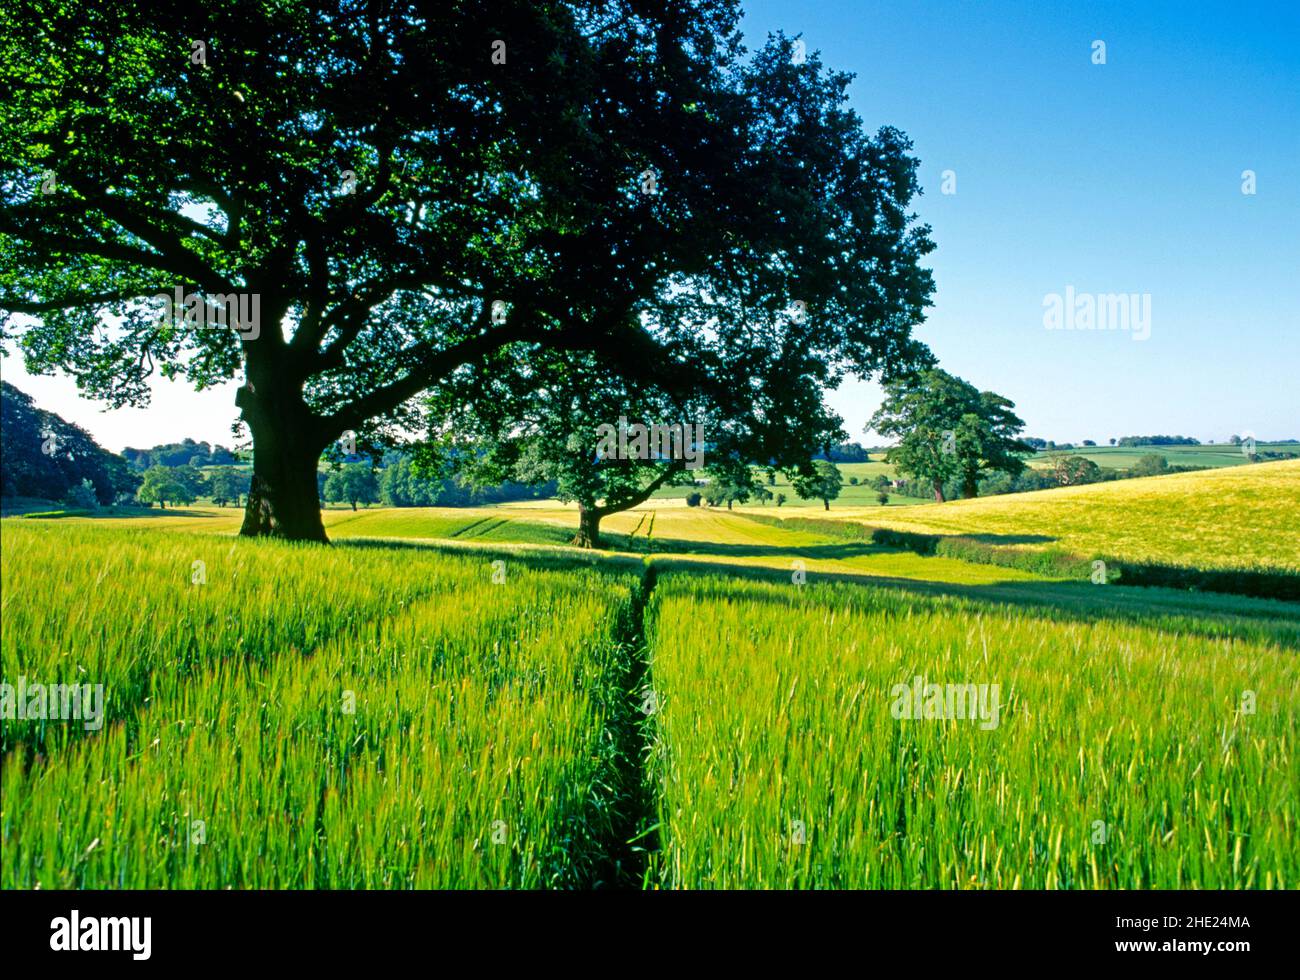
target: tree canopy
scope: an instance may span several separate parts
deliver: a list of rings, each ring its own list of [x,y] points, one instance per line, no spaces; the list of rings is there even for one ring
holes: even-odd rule
[[[845,375],[889,374],[929,363],[929,352],[911,337],[934,288],[919,260],[934,247],[908,208],[919,187],[908,140],[891,127],[869,136],[844,102],[848,76],[825,70],[818,58],[792,59],[790,40],[777,36],[749,56],[737,35],[738,6],[729,0],[441,3],[340,0],[310,5],[109,0],[94,5],[4,6],[0,29],[0,303],[2,339],[19,343],[30,370],[69,372],[85,393],[115,406],[146,403],[151,374],[185,378],[198,387],[238,378],[237,406],[252,437],[255,460],[242,533],[325,540],[315,489],[319,454],[346,431],[380,444],[422,427],[420,394],[499,355],[539,387],[538,355],[549,350],[595,353],[623,377],[651,379],[665,391],[751,406],[753,444],[783,443],[785,423]]]
[[[345,464],[327,476],[324,486],[324,498],[329,501],[349,503],[355,512],[358,503],[370,504],[379,502],[379,486],[371,464],[357,462]]]
[[[208,488],[210,496],[217,505],[223,507],[230,502],[238,503],[241,496],[247,492],[250,482],[248,476],[242,471],[230,466],[222,466],[214,469],[208,478]]]
[[[168,467],[157,465],[152,467],[144,473],[143,480],[136,493],[136,498],[139,502],[151,505],[157,502],[164,510],[168,504],[186,504],[194,502],[195,494],[182,482],[174,477],[173,471]]]
[[[842,487],[842,475],[834,463],[826,460],[816,460],[811,474],[796,475],[791,483],[795,491],[802,499],[821,499],[824,505],[824,509],[829,510],[829,501],[838,497]]]
[[[943,486],[950,481],[959,480],[964,497],[975,497],[981,474],[994,470],[1016,475],[1025,467],[1021,455],[1032,452],[1032,447],[1016,438],[1024,423],[1013,413],[1014,403],[990,391],[981,392],[969,383],[936,367],[909,378],[900,378],[885,384],[885,400],[869,422],[869,427],[882,435],[900,440],[885,457],[900,473],[925,481],[932,487],[937,501],[944,500]]]

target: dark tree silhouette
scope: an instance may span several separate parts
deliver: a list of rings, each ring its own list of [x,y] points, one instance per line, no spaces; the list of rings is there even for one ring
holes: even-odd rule
[[[626,377],[652,377],[666,389],[744,392],[792,349],[788,385],[833,386],[842,375],[917,367],[929,354],[909,334],[929,301],[932,279],[917,263],[933,246],[907,209],[918,187],[908,141],[890,128],[869,139],[842,101],[847,78],[823,71],[817,58],[793,59],[783,37],[743,61],[734,2],[428,2],[284,4],[107,0],[99,4],[5,5],[0,29],[0,305],[4,338],[18,340],[31,371],[68,371],[87,394],[115,406],[145,403],[152,372],[181,376],[197,386],[241,378],[236,403],[255,446],[243,533],[323,541],[316,467],[323,450],[350,429],[367,445],[390,441],[419,424],[419,394],[504,350],[523,373],[539,351],[593,351]],[[791,329],[782,314],[797,302],[803,321]]]

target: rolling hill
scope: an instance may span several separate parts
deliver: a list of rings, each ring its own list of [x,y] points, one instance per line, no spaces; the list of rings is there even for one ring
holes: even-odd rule
[[[1101,553],[1133,561],[1160,562],[1205,568],[1261,568],[1300,573],[1300,534],[1295,525],[1300,512],[1300,461],[1282,461],[1122,481],[908,507],[836,509],[829,516],[900,530],[943,535],[985,536],[991,543],[1029,547],[1051,546],[1079,554]]]

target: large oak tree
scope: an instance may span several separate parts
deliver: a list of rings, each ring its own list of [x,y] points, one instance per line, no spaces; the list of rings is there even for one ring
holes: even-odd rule
[[[757,389],[789,334],[781,314],[797,301],[807,314],[792,383],[831,387],[841,376],[916,366],[929,356],[910,336],[933,287],[919,261],[933,246],[908,210],[918,186],[907,140],[890,128],[869,138],[844,103],[846,77],[824,71],[815,57],[796,64],[783,37],[748,58],[738,42],[736,4],[722,0],[543,2],[329,2],[305,5],[229,0],[31,4],[21,0],[0,12],[0,301],[5,339],[18,340],[31,371],[68,371],[86,393],[114,406],[145,403],[151,373],[183,377],[199,387],[239,378],[237,405],[254,443],[254,469],[242,533],[325,540],[315,484],[320,453],[348,429],[378,442],[417,428],[420,393],[505,355],[520,376],[543,380],[531,366],[543,351],[590,353],[627,378],[646,377],[670,393]],[[224,299],[257,297],[258,324],[211,324]],[[176,292],[192,299],[188,318],[162,316],[152,297]]]

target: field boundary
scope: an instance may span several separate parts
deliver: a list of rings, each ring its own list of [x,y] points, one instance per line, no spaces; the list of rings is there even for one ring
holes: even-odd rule
[[[1224,593],[1288,601],[1300,601],[1300,576],[1285,572],[1239,569],[1207,569],[1159,563],[1132,562],[1102,554],[1084,556],[1053,548],[1033,549],[993,544],[976,536],[929,534],[878,527],[849,520],[805,518],[779,518],[761,514],[739,513],[749,520],[782,528],[820,533],[833,537],[911,551],[924,556],[942,556],[972,563],[1014,568],[1074,580],[1089,580],[1094,572],[1094,562],[1104,562],[1106,583]]]

